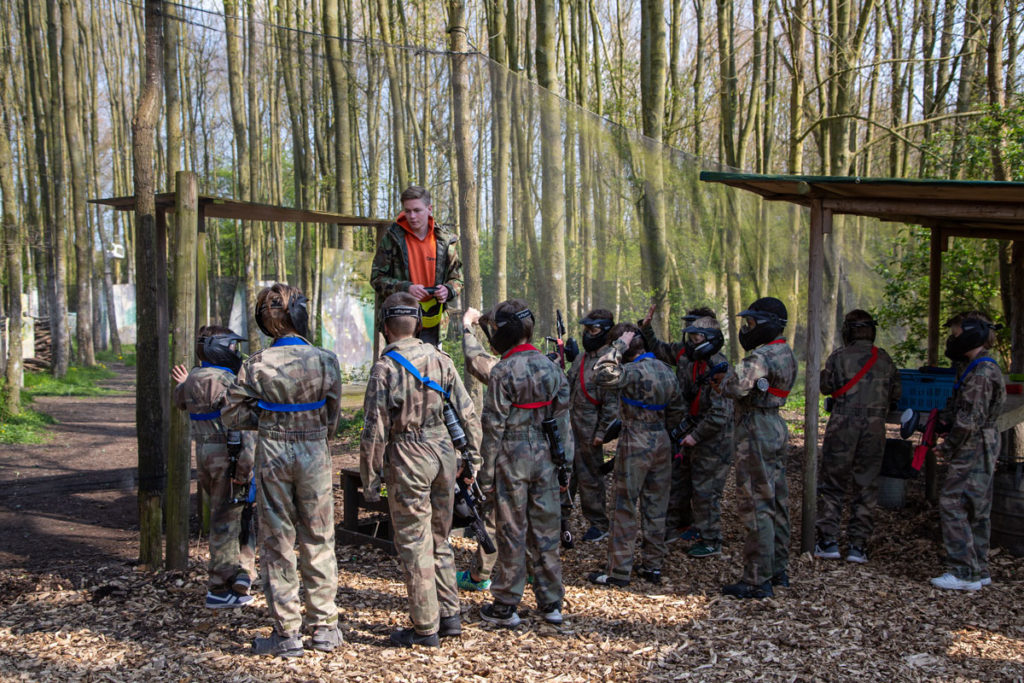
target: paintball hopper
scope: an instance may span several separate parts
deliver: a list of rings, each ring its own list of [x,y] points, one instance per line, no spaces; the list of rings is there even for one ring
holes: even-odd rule
[[[917,411],[911,408],[907,408],[900,416],[900,437],[905,440],[910,439],[914,432],[924,432],[927,423],[929,418],[929,412]]]

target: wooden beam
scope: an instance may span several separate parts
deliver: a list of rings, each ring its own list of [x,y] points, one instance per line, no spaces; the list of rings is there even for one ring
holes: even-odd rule
[[[198,230],[196,248],[196,310],[195,325],[196,331],[203,326],[210,324],[209,317],[209,297],[210,289],[207,245],[208,241],[203,206],[198,206],[197,225]],[[200,510],[200,527],[203,534],[208,536],[210,527],[210,499],[201,486],[197,486],[197,492]]]
[[[885,215],[933,217],[953,221],[990,220],[998,222],[1007,221],[1024,224],[1024,203],[1009,202],[961,201],[952,200],[888,199],[822,199],[823,207],[838,213],[847,213],[878,216]]]
[[[806,330],[804,439],[805,443],[801,535],[801,553],[813,551],[815,543],[817,472],[817,441],[819,418],[819,408],[821,353],[821,329],[823,311],[824,234],[831,230],[832,212],[824,209],[820,200],[815,200],[811,205],[809,250],[807,279],[808,287]]]
[[[198,184],[196,174],[188,171],[177,171],[175,175],[176,187],[176,203],[172,245],[174,251],[173,272],[173,319],[171,364],[192,368],[195,363],[194,355],[196,308],[196,276],[198,217]],[[166,556],[167,568],[173,570],[186,570],[188,565],[191,452],[190,421],[186,412],[174,409],[170,416],[170,441],[168,453],[168,482],[165,501],[166,517]]]

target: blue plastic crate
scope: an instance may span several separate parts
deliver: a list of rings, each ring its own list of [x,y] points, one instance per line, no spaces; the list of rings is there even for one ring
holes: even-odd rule
[[[935,373],[909,369],[899,369],[902,391],[898,407],[900,411],[910,408],[917,410],[930,410],[934,408],[941,409],[945,406],[947,399],[951,396],[956,379],[956,375],[949,372]]]

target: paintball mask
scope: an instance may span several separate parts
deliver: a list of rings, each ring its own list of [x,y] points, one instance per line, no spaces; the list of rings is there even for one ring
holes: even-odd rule
[[[983,345],[987,342],[991,331],[1001,329],[1002,326],[977,318],[965,318],[958,322],[962,332],[958,335],[950,335],[947,339],[945,351],[945,356],[954,362],[966,362],[968,351]],[[953,326],[950,322],[946,326]]]
[[[613,320],[602,318],[588,318],[580,321],[580,325],[584,326],[583,337],[582,336],[584,350],[588,352],[593,352],[605,345],[607,340],[608,332],[613,325]]]
[[[413,317],[417,319],[416,334],[418,334],[422,328],[422,309],[419,305],[411,306],[400,305],[382,309],[382,322],[386,322],[389,318],[406,317]]]
[[[242,360],[237,350],[237,343],[247,339],[232,333],[230,334],[220,334],[201,337],[197,340],[202,349],[203,355],[209,364],[230,369],[236,375],[241,366]]]
[[[684,354],[690,361],[697,362],[709,359],[724,346],[724,336],[720,329],[710,326],[711,318],[698,318],[683,330],[684,340]]]
[[[787,322],[788,313],[786,307],[779,299],[772,297],[762,297],[751,304],[747,309],[740,312],[737,316],[744,318],[739,335],[739,340],[743,348],[748,351],[776,339],[783,331]]]
[[[287,312],[293,329],[302,337],[308,337],[309,333],[308,326],[308,299],[299,292],[292,296],[287,308]],[[257,306],[255,313],[257,325],[263,334],[271,338],[275,336],[266,327],[263,320],[268,308],[265,304]],[[282,308],[281,304],[276,301],[270,304],[269,308],[276,309]]]
[[[872,342],[875,340],[877,324],[874,319],[856,321],[844,320],[841,331],[843,343],[847,345],[858,339],[866,339]],[[870,331],[866,334],[862,333],[866,328]]]
[[[502,355],[514,346],[521,339],[526,336],[526,330],[522,322],[528,318],[533,319],[533,313],[527,308],[514,313],[503,310],[496,313],[494,319],[483,318],[479,321],[491,347],[497,352]]]

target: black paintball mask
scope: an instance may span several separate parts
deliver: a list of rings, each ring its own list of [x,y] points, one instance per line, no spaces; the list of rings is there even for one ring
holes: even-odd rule
[[[293,329],[301,336],[305,338],[309,337],[308,322],[308,298],[300,294],[293,296],[287,308],[287,312]],[[263,318],[268,309],[265,303],[256,307],[255,316],[257,325],[263,334],[269,337],[274,337],[264,325]],[[282,308],[281,304],[275,301],[268,307],[274,309]]]
[[[418,305],[413,306],[401,305],[382,309],[382,321],[385,322],[391,318],[404,317],[414,317],[417,321],[414,336],[418,335],[422,328],[422,308]],[[385,335],[388,329],[385,326]]]
[[[585,327],[582,337],[584,350],[588,352],[593,352],[605,345],[607,341],[608,332],[613,325],[615,321],[605,318],[588,318],[580,321],[580,325]],[[598,327],[599,331],[594,330]]]
[[[526,331],[523,322],[526,318],[534,319],[532,312],[527,308],[514,313],[503,311],[496,313],[493,319],[481,319],[479,323],[485,334],[491,347],[498,353],[502,355],[517,344],[519,340],[526,336]]]
[[[961,329],[960,335],[950,335],[946,340],[945,356],[954,362],[962,363],[967,361],[967,352],[984,344],[988,341],[991,330],[1000,330],[1002,326],[983,320],[975,318],[962,319],[957,323]],[[948,328],[954,323],[947,323]]]
[[[853,322],[845,320],[840,331],[844,345],[848,345],[857,340],[865,339],[873,343],[876,336],[877,324],[875,320],[871,320],[857,321]],[[868,335],[858,333],[866,328],[870,330]]]
[[[762,297],[754,302],[746,309],[736,315],[744,319],[738,336],[742,346],[747,352],[775,339],[781,334],[787,323],[788,313],[786,307],[779,299],[772,297]]]
[[[233,333],[229,334],[221,334],[199,337],[197,341],[202,350],[202,354],[206,361],[215,366],[227,368],[236,375],[241,366],[242,360],[237,348],[239,342],[248,341],[243,337]]]
[[[708,360],[724,346],[724,336],[721,330],[709,325],[710,318],[697,318],[683,330],[684,355],[692,362],[698,362]]]

